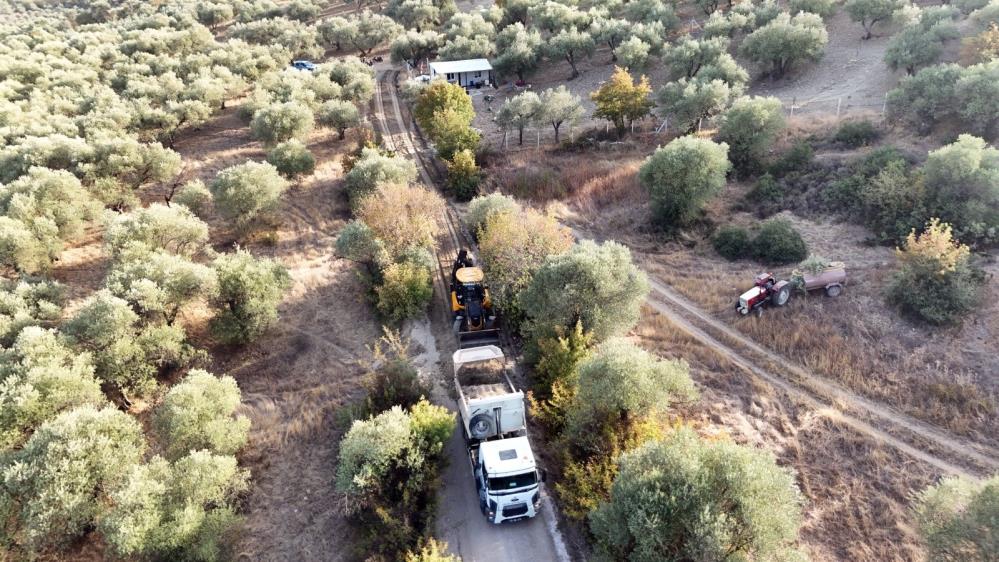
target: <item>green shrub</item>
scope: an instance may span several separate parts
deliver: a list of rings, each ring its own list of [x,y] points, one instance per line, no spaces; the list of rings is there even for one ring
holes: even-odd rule
[[[177,191],[170,202],[188,207],[197,217],[202,217],[210,210],[212,203],[212,194],[201,180],[195,180],[186,183]]]
[[[520,207],[519,203],[512,197],[499,193],[492,193],[490,194],[476,197],[470,202],[465,219],[467,225],[473,236],[478,237],[481,229],[485,224],[490,215],[500,212],[509,211],[519,211]]]
[[[293,101],[276,104],[263,107],[254,113],[250,126],[255,138],[262,140],[266,145],[274,145],[295,138],[303,138],[312,130],[314,123],[314,117],[312,111],[305,104]]]
[[[796,143],[775,162],[770,166],[769,173],[779,178],[793,172],[801,172],[812,163],[814,156],[814,151],[810,144],[806,141],[800,141]]]
[[[837,130],[833,138],[834,141],[842,145],[854,148],[871,144],[880,137],[880,133],[877,129],[874,124],[869,121],[864,120],[862,121],[852,121],[843,123]]]
[[[417,317],[424,313],[433,296],[433,287],[430,273],[425,267],[404,263],[396,263],[388,266],[384,271],[384,276],[382,284],[376,288],[377,300],[376,306],[380,314],[389,322],[397,324],[404,320]]]
[[[791,14],[795,15],[800,12],[808,12],[816,14],[823,18],[827,18],[835,13],[838,7],[838,0],[790,0],[788,4],[788,8]]]
[[[386,329],[385,335],[372,347],[372,360],[368,365],[366,377],[364,384],[367,394],[365,403],[367,412],[372,415],[382,412],[396,406],[409,409],[431,393],[431,388],[420,380],[419,372],[410,359],[408,345],[397,332]]]
[[[218,278],[218,291],[212,300],[216,313],[211,323],[212,332],[224,343],[235,344],[247,343],[257,338],[273,325],[278,319],[277,308],[286,289],[291,286],[291,279],[286,269],[279,263],[266,258],[258,259],[245,250],[239,249],[232,253],[219,256],[213,264]]]
[[[21,330],[29,326],[48,326],[58,321],[62,314],[62,308],[65,301],[65,287],[58,282],[27,277],[17,280],[0,279],[0,346],[10,346],[18,336]]]
[[[808,254],[807,246],[801,236],[788,221],[781,219],[773,219],[763,223],[753,241],[752,246],[755,257],[761,261],[778,265],[798,262],[806,258]]]
[[[758,216],[765,217],[780,211],[783,207],[785,191],[784,185],[771,174],[767,173],[760,177],[744,198],[744,207],[753,212]]]
[[[447,164],[447,191],[459,201],[469,201],[476,195],[481,178],[478,166],[476,165],[474,153],[466,148],[455,153],[453,157]]]
[[[735,101],[732,106],[724,115],[718,133],[718,139],[729,145],[729,157],[734,167],[740,174],[748,175],[756,172],[760,167],[767,150],[773,145],[777,135],[786,125],[780,100],[772,97],[744,97]]]
[[[929,560],[966,560],[970,562],[983,562],[995,559],[996,543],[996,534],[999,529],[999,474],[982,481],[974,481],[965,477],[947,477],[919,493],[915,498],[914,513],[919,532],[929,552]]]
[[[281,196],[287,189],[288,183],[272,164],[248,161],[243,164],[231,166],[219,172],[209,186],[216,208],[223,217],[235,223],[237,227],[245,227],[258,217],[267,216],[278,208]]]
[[[711,238],[712,245],[716,252],[727,260],[732,261],[747,257],[750,253],[751,247],[749,234],[747,230],[741,227],[733,226],[724,226],[717,231]]]
[[[267,156],[267,162],[274,166],[280,174],[289,179],[302,175],[309,175],[314,171],[316,162],[314,157],[305,144],[295,138],[279,144],[270,151]]]

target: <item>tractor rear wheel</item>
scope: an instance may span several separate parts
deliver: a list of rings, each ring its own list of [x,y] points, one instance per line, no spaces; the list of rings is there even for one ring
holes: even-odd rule
[[[777,293],[773,297],[773,303],[777,306],[781,307],[786,305],[790,298],[791,294],[791,290],[790,285],[786,285],[779,289]]]

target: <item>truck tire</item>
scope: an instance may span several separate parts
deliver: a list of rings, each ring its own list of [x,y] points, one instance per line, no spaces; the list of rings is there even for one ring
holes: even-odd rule
[[[780,307],[785,306],[789,302],[791,294],[791,288],[790,284],[788,284],[778,290],[778,292],[773,296],[772,300],[774,305]]]
[[[481,439],[491,436],[495,430],[493,417],[489,414],[479,414],[471,418],[469,425],[469,430],[472,438]]]
[[[840,295],[842,291],[842,286],[837,284],[835,285],[831,285],[826,287],[825,291],[827,296],[832,297],[836,297]]]

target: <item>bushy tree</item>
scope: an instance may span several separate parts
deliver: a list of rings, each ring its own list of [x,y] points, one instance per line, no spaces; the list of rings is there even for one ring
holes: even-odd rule
[[[923,168],[928,212],[955,227],[960,237],[971,240],[999,240],[999,150],[988,145],[984,140],[968,135],[961,135],[955,142],[930,152]]]
[[[209,451],[196,451],[172,463],[157,456],[145,464],[136,465],[124,472],[123,481],[110,492],[111,502],[107,512],[99,521],[99,528],[105,538],[117,555],[193,560],[219,560],[224,558],[227,536],[240,520],[236,512],[239,496],[248,490],[249,471],[239,468],[235,457],[215,454]]]
[[[415,68],[422,61],[428,58],[444,44],[444,36],[436,31],[430,30],[418,31],[410,29],[392,40],[390,47],[390,56],[392,61],[396,63],[406,63]]]
[[[0,451],[8,451],[22,444],[30,432],[42,423],[65,411],[87,404],[97,406],[105,404],[105,398],[94,376],[94,367],[88,355],[75,353],[55,330],[48,330],[35,326],[28,326],[21,330],[9,348],[0,346],[0,378],[3,382],[0,393]]]
[[[446,41],[441,47],[438,52],[438,60],[445,61],[473,59],[474,58],[491,58],[495,53],[495,48],[494,44],[488,37],[484,36],[467,37],[461,36]]]
[[[792,16],[802,12],[807,12],[815,14],[825,19],[833,15],[836,11],[839,5],[837,0],[791,0],[788,4],[788,9]]]
[[[728,159],[728,145],[690,136],[681,137],[658,149],[645,161],[639,171],[639,181],[651,196],[656,224],[666,228],[674,228],[689,222],[697,215],[704,204],[724,187],[726,174],[730,167]]]
[[[993,61],[999,58],[999,24],[992,20],[987,29],[974,36],[964,40],[962,53],[965,54],[972,63],[983,63]],[[996,5],[997,14],[999,14],[999,1]]]
[[[890,39],[884,57],[885,62],[891,70],[905,69],[908,75],[913,75],[917,69],[937,62],[943,51],[943,43],[948,40],[958,38],[960,35],[953,20],[957,15],[957,9],[946,7],[922,9],[918,18]]]
[[[151,250],[143,246],[130,246],[118,256],[106,278],[106,287],[117,296],[129,302],[146,318],[162,320],[169,324],[173,323],[182,308],[187,304],[210,295],[215,289],[215,276],[211,268],[161,249]]]
[[[375,88],[374,70],[356,57],[343,57],[335,60],[329,64],[329,74],[331,81],[341,87],[341,99],[346,99],[358,104],[366,103],[373,97]]]
[[[597,106],[593,116],[605,119],[613,123],[619,135],[623,134],[631,123],[648,115],[653,105],[649,97],[651,93],[651,88],[646,77],[642,76],[636,84],[625,69],[616,67],[612,77],[590,96]]]
[[[340,232],[335,243],[336,252],[341,257],[368,266],[373,274],[379,263],[387,262],[390,258],[385,248],[384,242],[377,237],[372,229],[361,220],[351,220]]]
[[[475,155],[471,150],[465,149],[455,153],[451,160],[447,162],[447,191],[459,201],[467,201],[476,195],[481,178],[480,170],[475,161]]]
[[[386,267],[383,273],[382,283],[375,290],[377,297],[376,307],[384,319],[393,324],[398,324],[404,320],[421,316],[426,310],[433,296],[433,289],[431,273],[427,268],[417,264],[407,263],[393,263]]]
[[[853,21],[861,23],[865,32],[863,39],[867,40],[872,37],[874,26],[879,23],[889,23],[898,11],[904,8],[909,4],[908,0],[846,0],[845,9]]]
[[[626,69],[633,72],[639,72],[647,66],[651,52],[651,45],[641,39],[641,38],[633,36],[623,41],[616,49],[616,60]]]
[[[774,264],[785,264],[798,262],[806,258],[808,254],[807,246],[801,236],[788,221],[781,219],[771,219],[762,224],[753,241],[752,246],[755,257],[761,261]]]
[[[0,495],[4,509],[5,536],[10,537],[30,552],[38,553],[44,548],[61,547],[81,536],[93,525],[104,506],[102,492],[114,487],[141,458],[145,448],[140,425],[133,417],[110,406],[100,410],[92,406],[79,406],[42,424],[19,451],[13,452],[0,470],[5,485]]]
[[[141,247],[147,250],[162,250],[185,257],[192,257],[202,252],[208,243],[208,225],[185,206],[168,206],[157,202],[146,207],[115,216],[105,225],[104,242],[105,250],[114,260],[131,248]]]
[[[914,231],[910,233],[901,249],[897,250],[899,267],[887,289],[888,300],[906,313],[931,324],[940,325],[960,323],[961,317],[974,310],[980,298],[981,272],[971,266],[969,247],[954,240],[950,225],[932,219],[927,225],[925,231],[918,235]]]
[[[554,217],[529,209],[522,210],[511,207],[489,213],[478,235],[480,256],[487,276],[494,301],[510,323],[522,320],[524,312],[519,303],[520,293],[529,285],[534,274],[549,257],[564,254],[571,248],[573,241],[571,231],[560,225]]]
[[[732,261],[748,257],[751,253],[752,247],[748,231],[743,228],[735,226],[725,226],[721,228],[712,236],[711,241],[713,247],[717,253],[726,259]]]
[[[196,12],[196,16],[199,22],[211,29],[215,29],[221,24],[233,19],[234,15],[233,7],[229,4],[222,2],[209,2],[198,5]]]
[[[491,193],[491,194],[475,197],[469,204],[467,213],[465,217],[465,221],[474,237],[478,238],[482,229],[491,215],[495,213],[508,212],[519,212],[521,208],[519,204],[513,197],[498,193]]]
[[[995,535],[999,525],[999,476],[995,475],[979,483],[960,477],[948,477],[927,488],[917,495],[914,506],[915,518],[920,533],[929,553],[930,559],[949,562],[962,561],[984,562],[995,556]]]
[[[741,54],[762,66],[769,66],[771,76],[777,78],[783,77],[787,70],[799,61],[810,60],[817,61],[823,56],[825,46],[828,41],[828,35],[821,18],[817,15],[806,12],[802,12],[792,17],[786,13],[781,13],[772,21],[752,32],[743,42],[740,47]]]
[[[580,58],[591,56],[595,50],[596,44],[591,34],[587,30],[580,31],[575,26],[567,29],[563,29],[548,39],[547,48],[547,55],[552,58],[564,58],[573,71],[569,79],[573,79],[580,75],[576,64]]]
[[[18,280],[0,279],[0,346],[10,346],[23,328],[30,326],[47,326],[55,324],[61,316],[66,293],[64,285],[54,281],[26,277]]]
[[[890,118],[900,120],[914,127],[921,133],[926,134],[939,123],[946,121],[957,116],[957,110],[955,106],[956,86],[964,73],[963,68],[956,64],[943,64],[928,67],[918,71],[914,76],[903,78],[895,89],[888,92],[887,111]]]
[[[686,78],[693,78],[698,75],[702,68],[715,64],[723,55],[727,55],[727,51],[730,41],[723,37],[695,39],[686,36],[665,50],[662,62],[669,69],[670,75],[673,79]]]
[[[437,136],[434,127],[434,120],[436,115],[449,110],[454,112],[456,119],[464,123],[467,128],[474,118],[474,109],[470,97],[463,87],[446,81],[434,81],[419,94],[413,109],[413,115],[418,124],[432,138]]]
[[[452,108],[447,108],[435,113],[431,119],[429,132],[438,154],[445,160],[451,159],[456,152],[467,150],[474,152],[477,148],[480,140],[479,132],[470,127],[470,123],[461,112]]]
[[[963,74],[955,86],[955,97],[954,104],[957,108],[961,118],[970,131],[976,134],[990,138],[994,138],[999,131],[999,61],[970,66],[964,70]]]
[[[516,22],[502,29],[496,37],[496,48],[497,56],[493,63],[497,71],[503,74],[515,74],[520,81],[524,80],[525,76],[533,72],[537,67],[541,59],[543,42],[540,32],[533,28],[526,28],[522,22]]]
[[[416,179],[417,171],[413,163],[407,159],[397,156],[384,155],[374,148],[363,148],[360,157],[347,174],[345,178],[345,188],[353,206],[358,206],[381,185],[390,184],[408,184]]]
[[[142,325],[139,317],[126,301],[113,295],[109,290],[101,290],[86,300],[82,306],[64,326],[64,331],[78,349],[88,352],[93,356],[97,377],[102,381],[114,385],[127,394],[146,395],[157,386],[154,377],[163,366],[183,364],[190,356],[190,348],[185,343],[185,333],[181,327],[165,325]]]
[[[293,138],[302,139],[313,129],[314,117],[312,111],[306,105],[293,101],[270,105],[257,110],[254,114],[250,126],[255,137],[268,145],[274,145]]]
[[[606,44],[611,52],[612,62],[618,62],[616,50],[621,44],[631,36],[631,24],[627,20],[600,16],[593,19],[591,24],[589,30],[595,40]]]
[[[292,179],[298,176],[311,174],[315,168],[315,158],[304,143],[296,139],[292,139],[276,145],[268,154],[267,159],[268,163],[275,167],[280,174],[288,179]]]
[[[116,178],[127,188],[134,190],[153,182],[168,182],[178,174],[182,166],[181,156],[173,150],[164,147],[159,143],[141,143],[132,137],[102,133],[87,143],[92,151],[89,161],[80,165],[80,173],[92,180],[99,178]],[[105,201],[107,205],[114,201]]]
[[[385,246],[393,256],[399,256],[407,248],[413,245],[433,249],[436,245],[436,236],[440,229],[439,221],[440,215],[444,208],[444,201],[437,193],[419,185],[401,184],[383,184],[362,200],[356,210],[356,216],[370,228],[378,238],[384,241]]]
[[[256,258],[246,250],[238,249],[234,253],[220,255],[213,264],[218,278],[218,292],[212,298],[216,314],[212,321],[212,329],[215,335],[225,343],[234,344],[248,343],[261,335],[278,320],[277,307],[285,291],[291,286],[291,279],[285,267],[270,259]]]
[[[518,131],[518,144],[523,145],[523,132],[525,128],[537,122],[538,115],[542,110],[541,98],[535,92],[526,91],[507,99],[496,114],[496,122],[505,131],[511,129]]]
[[[250,161],[221,170],[209,186],[216,208],[223,217],[231,221],[241,228],[248,226],[256,218],[270,214],[277,209],[281,196],[288,187],[288,183],[272,164]]]
[[[864,224],[870,228],[878,239],[885,242],[899,243],[905,239],[909,232],[924,225],[926,221],[925,199],[926,199],[924,182],[921,175],[908,173],[905,161],[894,161],[889,163],[868,182],[861,192],[862,211]]]
[[[241,394],[235,380],[229,376],[217,377],[203,370],[196,369],[187,373],[183,380],[171,388],[154,412],[154,425],[161,438],[168,459],[175,460],[197,450],[207,450],[215,454],[230,455],[237,453],[247,443],[250,420],[244,416],[234,413],[240,404]]]
[[[573,125],[579,122],[585,114],[579,96],[572,94],[564,85],[557,88],[544,90],[540,95],[539,101],[542,109],[537,115],[537,122],[550,124],[554,128],[556,144],[559,140],[560,130],[563,124],[567,123]]]
[[[737,99],[725,113],[720,123],[717,138],[729,146],[729,158],[735,170],[742,174],[751,174],[759,169],[767,151],[773,144],[778,134],[785,126],[782,104],[779,99],[772,97],[745,97]]]
[[[557,329],[569,330],[580,322],[584,331],[592,333],[596,342],[627,332],[637,321],[640,307],[649,291],[647,277],[632,263],[630,250],[619,244],[610,241],[601,245],[584,240],[567,253],[549,257],[535,273],[520,298],[521,305],[528,318],[524,331],[535,339],[554,335]]]
[[[353,37],[357,32],[357,28],[354,22],[342,16],[329,17],[320,21],[317,26],[317,30],[322,44],[328,47],[332,47],[339,51],[343,50],[344,46],[353,44]]]
[[[667,31],[676,27],[679,23],[679,18],[675,15],[674,5],[660,0],[632,0],[620,6],[622,14],[628,21],[648,24],[653,23],[659,24],[663,27],[663,31]]]
[[[703,440],[689,428],[679,428],[662,441],[654,441],[622,456],[618,462],[619,471],[611,488],[609,501],[602,503],[590,517],[590,528],[596,538],[598,553],[609,558],[636,561],[704,559],[719,560],[738,558],[768,560],[795,558],[794,544],[801,521],[802,497],[789,470],[777,466],[770,454],[724,440]]]

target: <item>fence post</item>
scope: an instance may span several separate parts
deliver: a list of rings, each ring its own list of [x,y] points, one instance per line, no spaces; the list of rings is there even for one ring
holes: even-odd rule
[[[789,118],[793,118],[793,115],[796,104],[796,97],[793,97],[792,102],[790,109],[790,113]]]
[[[885,119],[887,103],[888,92],[886,90],[884,97],[882,112],[881,116],[883,121]]]
[[[840,117],[841,103],[842,99],[840,96],[837,101],[837,108],[836,115],[837,121],[838,121]]]
[[[539,151],[540,151],[540,138],[541,130],[539,127],[537,130],[537,139],[536,150]]]

